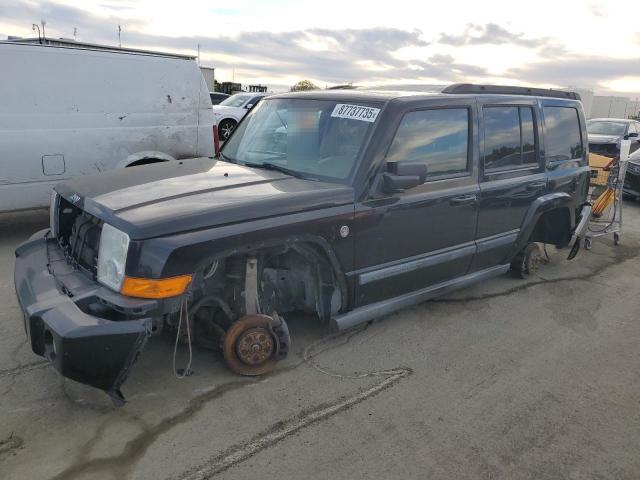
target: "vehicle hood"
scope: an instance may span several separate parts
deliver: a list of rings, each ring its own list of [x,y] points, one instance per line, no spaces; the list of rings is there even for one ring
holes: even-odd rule
[[[621,136],[610,135],[594,134],[588,134],[588,139],[589,143],[599,144],[612,143],[617,143],[621,138]]]
[[[151,238],[175,233],[348,204],[354,201],[354,188],[342,185],[301,179],[270,170],[252,168],[208,158],[198,158],[129,168],[75,179],[55,187],[58,193],[87,212],[124,231],[133,239]]]

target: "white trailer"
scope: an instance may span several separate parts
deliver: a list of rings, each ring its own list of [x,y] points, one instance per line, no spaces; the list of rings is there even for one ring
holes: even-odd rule
[[[0,42],[0,64],[2,68],[0,87],[0,212],[47,206],[52,185],[75,176],[154,162],[213,155],[213,114],[207,86],[194,57],[84,48]]]

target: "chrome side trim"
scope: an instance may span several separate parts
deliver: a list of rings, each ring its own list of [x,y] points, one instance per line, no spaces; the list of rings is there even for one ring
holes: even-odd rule
[[[360,324],[389,314],[401,309],[406,308],[478,282],[505,273],[509,270],[509,265],[500,265],[476,272],[396,297],[367,305],[335,317],[331,321],[332,329],[337,330],[344,330]]]
[[[361,272],[358,276],[358,281],[359,285],[363,285],[386,278],[433,266],[467,256],[475,253],[476,247],[474,241],[454,247],[440,250],[426,254],[403,259],[399,262],[395,262],[381,266],[377,266]]]
[[[513,229],[513,230],[505,232],[495,235],[477,240],[477,253],[482,253],[495,248],[514,243],[516,241],[520,231],[520,229]]]
[[[346,273],[347,276],[357,275],[359,285],[364,285],[387,278],[407,273],[424,268],[427,268],[478,253],[482,253],[495,248],[514,243],[519,235],[520,229],[515,229],[483,238],[477,240],[442,249],[373,266]]]

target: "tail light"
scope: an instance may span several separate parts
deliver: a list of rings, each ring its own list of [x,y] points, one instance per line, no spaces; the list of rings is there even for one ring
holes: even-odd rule
[[[217,125],[213,125],[213,135],[214,147],[215,157],[216,155],[217,157],[220,152],[220,145],[219,138],[218,129]]]

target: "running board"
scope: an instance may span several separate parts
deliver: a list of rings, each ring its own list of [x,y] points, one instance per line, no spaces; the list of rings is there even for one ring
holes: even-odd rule
[[[396,297],[364,306],[335,317],[331,321],[332,329],[340,331],[345,330],[355,326],[381,317],[411,306],[418,304],[450,292],[505,273],[509,270],[510,265],[499,265],[454,279]]]

